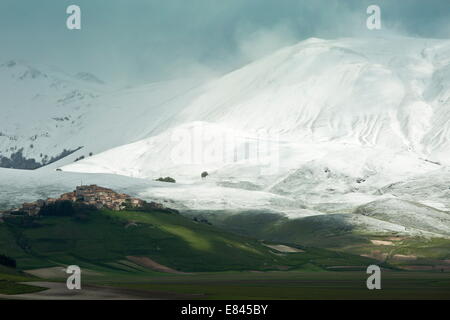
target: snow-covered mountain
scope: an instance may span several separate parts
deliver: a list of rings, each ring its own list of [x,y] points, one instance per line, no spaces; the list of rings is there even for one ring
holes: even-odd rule
[[[79,145],[57,144],[53,136],[58,136],[59,139],[75,134],[81,116],[88,109],[89,105],[98,95],[95,88],[84,88],[83,84],[61,73],[55,72],[45,72],[26,64],[15,61],[10,61],[0,65],[1,110],[0,139],[0,155],[3,159],[2,164],[8,165],[8,159],[15,161],[20,167],[31,168],[36,167],[40,163],[44,164],[66,152],[71,152],[77,149]]]
[[[233,166],[242,168],[248,158],[244,152],[243,157],[216,155],[226,149],[235,154],[243,148],[261,151],[261,144],[266,143],[269,156],[250,161],[256,167],[276,161],[278,179],[305,165],[327,168],[337,174],[365,180],[378,174],[397,178],[428,171],[450,164],[450,41],[402,38],[361,40],[355,39],[331,40],[311,39],[281,50],[204,86],[198,96],[172,118],[170,127],[156,136],[111,150],[85,161],[66,167],[64,170],[113,173],[149,178],[159,174],[172,174],[187,178],[197,176],[200,169],[215,171],[221,175],[233,176]]]
[[[189,81],[177,81],[153,84],[125,90],[112,90],[94,75],[84,72],[71,76],[53,68],[44,66],[34,67],[22,62],[10,61],[0,65],[0,112],[0,166],[25,169],[33,169],[52,162],[75,152],[66,162],[71,162],[75,159],[147,137],[157,125],[161,126],[167,118],[177,111],[178,102],[196,85]]]
[[[92,182],[110,181],[111,174],[135,178],[120,180],[121,189],[133,181],[134,194],[142,198],[172,200],[179,209],[200,210],[262,210],[281,213],[291,218],[319,217],[318,221],[333,221],[338,218],[356,229],[417,234],[449,236],[450,188],[450,44],[448,40],[394,38],[390,39],[348,39],[332,40],[310,39],[284,49],[203,85],[190,81],[160,83],[114,92],[94,76],[81,73],[73,77],[64,77],[28,71],[24,66],[5,64],[0,67],[1,83],[9,83],[6,107],[10,120],[1,119],[0,154],[7,157],[22,149],[24,156],[41,162],[66,150],[82,149],[35,174],[40,177],[49,169],[61,168],[63,172],[49,174],[66,184],[81,177]],[[177,185],[150,181],[162,176],[171,176],[177,180]],[[8,170],[8,180],[35,181]],[[91,152],[95,154],[77,162],[72,161]],[[206,170],[210,175],[203,181],[199,175]],[[53,86],[55,76],[63,85]],[[17,91],[27,93],[17,98]]]

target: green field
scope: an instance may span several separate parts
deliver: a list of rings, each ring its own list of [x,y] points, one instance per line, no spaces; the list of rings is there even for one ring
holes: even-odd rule
[[[48,217],[35,219],[31,222],[18,218],[12,218],[0,225],[0,243],[5,254],[16,259],[20,269],[30,269],[73,264],[101,270],[110,269],[124,269],[118,264],[128,256],[148,257],[161,264],[180,271],[193,272],[260,270],[286,270],[290,269],[323,270],[332,265],[346,265],[363,266],[369,264],[373,260],[352,255],[314,248],[302,248],[306,252],[298,253],[282,254],[267,247],[260,241],[226,232],[204,223],[199,223],[177,214],[161,212],[119,212],[103,210],[93,212],[87,217],[81,220],[70,217]]]
[[[37,280],[37,279],[21,272],[13,269],[0,266],[0,294],[15,295],[13,294],[40,292],[45,289],[37,287],[24,284],[22,282],[28,282]]]
[[[275,300],[353,299],[450,299],[450,278],[448,274],[386,271],[382,273],[382,290],[368,290],[366,286],[367,276],[365,272],[348,271],[338,272],[289,272],[239,273],[200,274],[184,276],[173,276],[134,279],[126,277],[117,281],[103,283],[111,286],[143,290],[149,292],[186,294],[191,299],[227,299],[244,300],[250,299],[257,300],[266,299]]]
[[[442,238],[408,237],[400,236],[394,233],[390,234],[373,234],[366,232],[356,231],[346,224],[339,220],[339,215],[330,215],[325,222],[320,216],[314,216],[301,219],[289,219],[276,213],[254,212],[244,212],[231,215],[219,212],[187,212],[186,216],[200,216],[205,217],[215,225],[225,230],[250,237],[263,238],[271,241],[289,243],[304,246],[308,246],[352,254],[369,256],[378,261],[382,261],[392,267],[419,268],[438,271],[442,269],[450,271],[450,239]],[[377,245],[371,241],[380,241],[388,243],[388,245]],[[398,259],[398,256],[409,256],[413,259]]]
[[[100,210],[80,216],[42,217],[31,219],[27,217],[17,217],[6,219],[0,226],[0,243],[1,253],[16,259],[18,267],[16,271],[6,268],[0,269],[0,294],[12,294],[36,292],[43,289],[22,283],[38,280],[20,271],[27,270],[43,272],[37,275],[48,281],[64,281],[66,274],[55,274],[53,268],[76,264],[83,269],[83,285],[125,291],[133,297],[136,292],[149,298],[198,299],[409,299],[425,298],[449,299],[450,278],[449,273],[433,272],[401,272],[397,270],[398,264],[382,263],[355,254],[279,241],[265,242],[222,230],[208,224],[197,222],[178,214],[159,211],[145,212]],[[367,290],[365,282],[367,277],[365,270],[369,264],[383,265],[383,290],[376,292]],[[170,274],[132,259],[148,258],[159,264],[185,274]],[[284,253],[266,246],[280,244],[287,245],[300,251],[293,253]],[[433,254],[440,258],[446,255],[445,243],[435,242],[428,244],[437,248]],[[416,242],[402,241],[394,249],[407,254],[409,247],[419,246]],[[353,243],[353,251],[362,250],[366,241]]]

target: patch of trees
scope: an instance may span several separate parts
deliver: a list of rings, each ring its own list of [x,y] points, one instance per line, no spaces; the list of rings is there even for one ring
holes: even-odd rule
[[[5,156],[0,156],[0,167],[7,168],[18,169],[33,170],[43,166],[42,165],[42,164],[38,162],[34,159],[28,159],[23,156],[23,149],[21,149],[16,152],[11,154],[10,158],[4,157]]]
[[[55,162],[66,157],[83,148],[84,147],[79,147],[77,148],[72,150],[68,150],[64,149],[60,154],[55,156],[44,162],[44,165],[47,165]]]
[[[440,162],[428,160],[429,159],[424,159],[424,161],[430,163],[440,166],[442,165]]]
[[[165,207],[162,205],[158,203],[154,202],[146,202],[142,207],[136,208],[132,208],[129,210],[135,211],[151,213],[156,211],[166,213],[175,214],[179,214],[179,211],[175,209]]]
[[[9,157],[0,156],[0,167],[16,169],[33,170],[40,168],[44,166],[55,162],[81,149],[82,147],[72,150],[68,150],[64,149],[61,153],[49,159],[47,155],[43,156],[42,163],[38,162],[33,158],[25,158],[23,155],[23,147],[14,153]],[[34,145],[30,145],[30,148],[34,148]]]
[[[75,212],[72,201],[57,201],[57,202],[50,204],[46,205],[42,207],[39,213],[39,215],[44,216],[72,216],[76,213]]]
[[[202,223],[210,225],[211,225],[213,224],[209,222],[206,218],[202,217],[194,217],[193,219],[195,222]]]
[[[84,155],[81,155],[81,156],[75,159],[74,162],[77,162],[86,158]],[[92,157],[93,156],[93,152],[90,152],[89,155],[89,157]]]
[[[16,268],[17,264],[15,259],[14,259],[2,254],[0,254],[0,265],[1,265],[12,268]]]
[[[166,178],[161,177],[155,180],[157,181],[171,183],[176,183],[176,180],[170,177],[164,177]]]
[[[58,201],[54,203],[46,205],[40,210],[39,215],[45,217],[68,217],[66,216],[77,218],[75,219],[83,220],[88,217],[91,212],[97,210],[95,206],[88,205],[81,203],[76,203],[66,200]]]

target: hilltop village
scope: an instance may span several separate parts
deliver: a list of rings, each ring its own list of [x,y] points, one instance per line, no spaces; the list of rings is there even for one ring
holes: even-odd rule
[[[58,198],[49,198],[45,200],[41,199],[30,203],[24,203],[21,207],[1,212],[4,215],[22,213],[31,216],[39,215],[41,209],[49,205],[64,201],[69,201],[96,207],[98,209],[108,209],[118,211],[130,208],[141,208],[145,207],[153,209],[166,209],[162,204],[154,202],[149,203],[145,201],[122,193],[118,193],[110,189],[94,185],[88,185],[86,186],[77,186],[73,192],[64,193]]]

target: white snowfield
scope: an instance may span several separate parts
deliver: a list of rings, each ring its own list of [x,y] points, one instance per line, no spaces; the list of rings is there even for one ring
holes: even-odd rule
[[[0,65],[0,95],[1,99],[0,110],[0,156],[8,157],[21,150],[24,157],[34,159],[39,163],[57,156],[64,150],[75,150],[82,147],[80,151],[69,157],[62,163],[69,163],[78,157],[100,152],[121,145],[142,139],[150,135],[157,128],[164,128],[165,121],[182,107],[194,93],[198,81],[188,80],[157,83],[126,89],[114,90],[90,73],[82,73],[72,76],[46,66],[32,67],[21,61],[9,61]]]
[[[18,66],[1,65],[0,70],[1,82],[11,82],[6,110],[13,121],[1,119],[0,153],[10,155],[10,148],[24,148],[24,154],[38,157],[40,153],[54,155],[65,149],[84,148],[69,157],[36,172],[49,177],[50,182],[30,182],[28,173],[8,173],[10,181],[50,186],[53,178],[68,181],[84,176],[99,184],[112,183],[111,177],[123,176],[117,186],[122,189],[128,184],[132,193],[143,198],[171,200],[179,209],[236,211],[243,210],[265,210],[284,214],[291,218],[340,215],[343,221],[364,230],[430,235],[450,236],[450,170],[450,40],[403,38],[385,39],[348,39],[332,40],[310,39],[277,52],[231,73],[202,85],[191,81],[180,81],[144,86],[139,88],[115,91],[85,75],[69,82],[56,94],[48,76],[23,79],[11,76]],[[80,86],[83,80],[83,96],[60,101],[60,97]],[[171,176],[177,180],[176,184],[150,182],[161,176]],[[41,91],[50,91],[44,104],[32,98]],[[94,156],[73,163],[74,158],[94,151]],[[27,148],[28,136],[38,135],[33,148]],[[50,118],[67,116],[70,120],[61,125]],[[210,173],[206,180],[199,177],[203,171]],[[15,96],[22,90],[28,93],[19,98]],[[38,79],[42,88],[31,85]],[[40,121],[30,119],[28,112]],[[60,167],[63,172],[51,172]],[[21,68],[16,74],[25,74]]]

